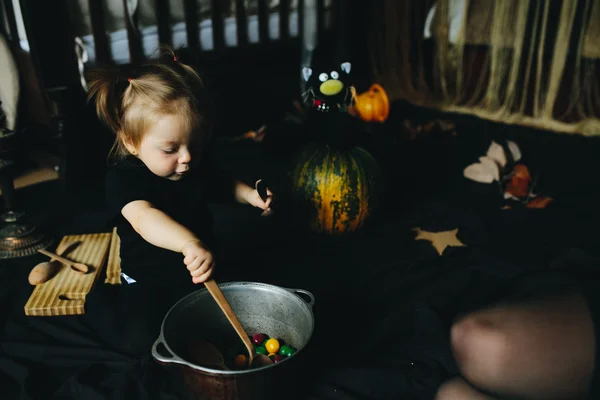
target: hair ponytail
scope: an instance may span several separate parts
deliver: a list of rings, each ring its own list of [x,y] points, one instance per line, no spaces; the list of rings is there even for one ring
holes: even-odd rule
[[[183,80],[184,85],[189,88],[197,108],[203,111],[202,122],[206,138],[210,137],[213,130],[214,120],[213,122],[214,111],[212,102],[210,100],[209,92],[205,86],[201,76],[190,64],[185,61],[190,57],[185,57],[186,52],[182,55],[170,46],[166,45],[161,45],[158,49],[158,55],[157,60],[159,65],[166,66],[170,69],[177,71],[179,75]]]
[[[128,78],[123,76],[121,72],[116,69],[105,68],[96,70],[90,72],[91,77],[88,89],[88,101],[95,100],[96,108],[96,112],[99,118],[116,134],[121,128],[122,104],[122,97],[129,84]]]
[[[181,61],[175,51],[167,47],[161,47],[158,59],[133,68],[129,73],[124,72],[129,67],[105,67],[90,71],[90,81],[88,89],[88,100],[94,99],[97,116],[115,133],[115,142],[108,156],[123,157],[128,156],[130,146],[136,147],[140,145],[144,135],[161,115],[180,115],[188,127],[198,134],[203,142],[210,139],[212,129],[211,106],[199,74],[190,66]]]
[[[170,65],[181,69],[192,76],[201,81],[200,77],[193,68],[189,66],[186,62],[180,59],[180,55],[171,47],[166,45],[161,45],[158,49],[158,60],[159,64],[164,65]]]

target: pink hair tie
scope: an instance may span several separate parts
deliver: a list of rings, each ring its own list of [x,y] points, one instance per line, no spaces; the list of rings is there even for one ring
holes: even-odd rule
[[[132,81],[132,78],[130,77],[127,79],[129,83]]]
[[[178,57],[176,56],[174,56],[173,59],[176,63],[178,61]]]

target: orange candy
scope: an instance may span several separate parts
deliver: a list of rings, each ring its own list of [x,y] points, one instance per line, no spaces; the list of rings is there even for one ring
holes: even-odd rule
[[[234,358],[234,366],[238,368],[241,368],[246,366],[247,364],[247,357],[241,353]]]

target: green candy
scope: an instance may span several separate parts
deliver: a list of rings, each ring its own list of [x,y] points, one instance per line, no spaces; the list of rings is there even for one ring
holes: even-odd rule
[[[267,355],[268,353],[265,347],[263,346],[257,346],[256,349],[256,353],[259,354]]]
[[[284,356],[288,357],[294,354],[295,353],[295,349],[293,347],[286,345],[283,346],[282,345],[279,351],[279,354]]]

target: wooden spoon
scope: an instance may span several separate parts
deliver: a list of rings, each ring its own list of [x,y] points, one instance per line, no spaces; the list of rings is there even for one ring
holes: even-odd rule
[[[89,271],[89,267],[86,265],[82,263],[75,262],[62,257],[43,249],[38,249],[39,252],[57,260],[64,264],[73,268],[83,273],[87,273]]]
[[[61,263],[52,256],[50,262],[42,262],[36,265],[31,271],[29,275],[28,280],[31,285],[38,285],[43,283],[51,279],[60,269]],[[61,242],[57,248],[56,253],[63,256],[71,249],[80,243],[77,241],[67,243]]]
[[[211,279],[203,283],[207,289],[226,316],[229,321],[244,344],[249,354],[248,361],[248,365],[252,367],[260,367],[272,364],[272,360],[268,357],[261,354],[257,354],[246,332],[220,289],[214,279]]]
[[[189,353],[193,362],[199,365],[225,370],[229,370],[226,365],[223,357],[219,350],[217,349],[211,344],[201,339],[195,339],[189,346]]]
[[[34,286],[41,284],[49,280],[56,274],[60,267],[60,263],[56,260],[52,260],[48,262],[42,262],[33,267],[29,274],[28,279],[29,283]]]

